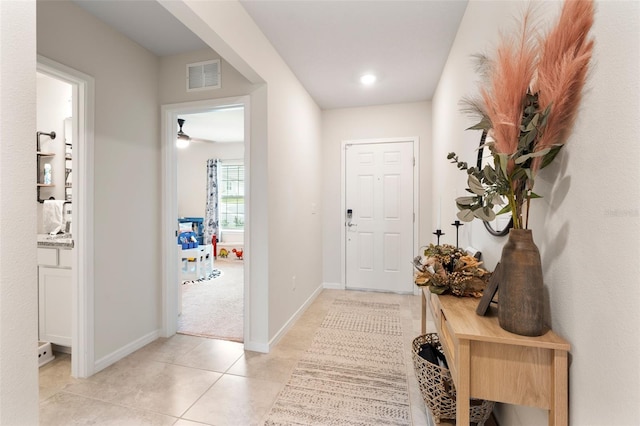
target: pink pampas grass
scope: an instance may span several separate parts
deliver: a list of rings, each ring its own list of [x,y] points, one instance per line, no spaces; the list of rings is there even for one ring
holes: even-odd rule
[[[517,38],[501,34],[501,43],[497,49],[495,61],[490,66],[489,72],[490,78],[489,87],[481,89],[481,94],[486,114],[492,125],[493,135],[496,151],[502,153],[513,154],[517,148],[524,100],[534,73],[536,54],[534,40],[531,35],[530,12],[527,12],[522,21],[521,35]]]
[[[586,81],[589,63],[591,59],[594,43],[593,39],[587,39],[589,31],[593,24],[593,3],[589,0],[567,0],[564,5],[558,23],[541,42],[540,56],[533,91],[538,93],[541,111],[550,106],[551,110],[546,126],[536,144],[536,149],[540,150],[550,146],[564,144],[574,124],[582,97],[582,91]],[[541,159],[535,159],[535,171],[539,166]]]

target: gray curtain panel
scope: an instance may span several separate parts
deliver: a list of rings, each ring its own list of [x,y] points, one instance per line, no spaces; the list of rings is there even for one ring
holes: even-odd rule
[[[213,235],[219,236],[219,225],[218,202],[218,171],[219,159],[207,159],[207,196],[204,226],[204,233],[203,244],[211,244]]]

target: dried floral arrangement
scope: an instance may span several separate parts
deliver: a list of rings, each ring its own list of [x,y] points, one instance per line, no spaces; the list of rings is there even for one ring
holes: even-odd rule
[[[414,282],[419,286],[429,286],[430,291],[437,294],[451,293],[458,296],[481,297],[490,277],[491,273],[480,267],[482,263],[473,256],[468,255],[465,251],[448,244],[438,245],[431,244],[424,249],[423,255],[414,258],[414,266],[416,270],[414,278]]]
[[[540,197],[532,191],[537,172],[552,163],[564,145],[574,125],[586,80],[594,44],[589,35],[594,19],[594,8],[592,0],[566,0],[557,23],[546,34],[539,31],[533,23],[531,8],[525,13],[518,33],[513,35],[502,34],[494,56],[477,55],[479,71],[483,79],[479,97],[463,99],[464,111],[480,118],[480,122],[469,129],[481,129],[487,131],[492,140],[484,145],[492,154],[494,166],[487,165],[481,170],[467,165],[453,152],[448,155],[449,159],[468,174],[468,191],[471,195],[456,199],[459,220],[470,221],[477,218],[487,221],[495,219],[494,205],[506,205],[497,214],[512,213],[514,229],[528,229],[529,200]]]

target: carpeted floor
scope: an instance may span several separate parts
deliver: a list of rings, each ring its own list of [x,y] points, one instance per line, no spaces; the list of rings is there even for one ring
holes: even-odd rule
[[[182,284],[182,312],[178,320],[178,333],[234,341],[243,342],[243,272],[244,262],[236,259],[215,259],[214,268],[222,273],[210,279],[198,281],[188,281]]]
[[[402,324],[400,316],[400,305],[394,304],[337,299],[333,303],[322,324],[314,336],[312,344],[298,364],[272,408],[265,425],[411,425],[409,398],[404,351]]]

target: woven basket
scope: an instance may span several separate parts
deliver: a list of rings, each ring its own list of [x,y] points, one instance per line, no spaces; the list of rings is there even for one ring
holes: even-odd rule
[[[456,391],[449,370],[429,362],[419,355],[420,348],[424,343],[433,344],[442,353],[442,349],[437,333],[432,333],[419,336],[413,340],[413,358],[416,375],[424,401],[432,414],[436,423],[440,423],[441,419],[447,419],[451,420],[456,418]],[[493,410],[495,402],[476,399],[470,399],[470,422],[477,423],[478,426],[483,426],[490,416]]]

